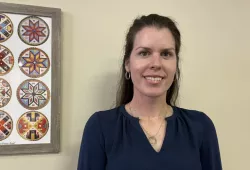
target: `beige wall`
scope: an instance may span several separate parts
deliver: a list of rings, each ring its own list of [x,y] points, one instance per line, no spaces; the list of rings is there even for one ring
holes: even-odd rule
[[[76,170],[79,147],[83,128],[89,116],[96,110],[107,109],[114,103],[117,74],[120,64],[125,33],[133,18],[139,14],[157,13],[170,16],[177,20],[183,37],[183,46],[181,55],[182,61],[182,83],[180,101],[182,107],[201,110],[207,113],[213,120],[218,132],[224,170],[249,170],[250,152],[250,75],[250,57],[249,53],[250,37],[250,0],[209,0],[205,1],[195,0],[139,0],[135,2],[131,0],[124,1],[112,0],[39,0],[3,0],[7,2],[57,7],[62,9],[63,13],[62,33],[63,55],[63,80],[62,85],[63,89],[62,118],[62,146],[60,154],[29,156],[9,156],[0,158],[1,169],[16,170],[20,169],[31,170]]]

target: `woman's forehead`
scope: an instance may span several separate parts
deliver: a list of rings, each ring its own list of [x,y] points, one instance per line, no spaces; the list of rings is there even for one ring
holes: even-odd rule
[[[152,47],[163,48],[175,48],[175,43],[174,38],[172,34],[169,29],[165,28],[159,28],[161,29],[154,27],[146,27],[144,28],[136,34],[134,42],[134,48],[143,47],[154,48]]]

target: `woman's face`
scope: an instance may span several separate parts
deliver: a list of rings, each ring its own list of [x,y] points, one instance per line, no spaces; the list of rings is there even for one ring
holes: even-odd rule
[[[156,97],[164,95],[167,96],[167,91],[171,85],[173,81],[176,72],[177,58],[175,51],[175,43],[174,38],[172,34],[169,29],[165,28],[159,29],[155,27],[145,27],[135,35],[134,46],[129,59],[126,63],[125,67],[126,71],[131,73],[131,77],[134,87],[134,94],[139,93],[146,96],[151,97]]]

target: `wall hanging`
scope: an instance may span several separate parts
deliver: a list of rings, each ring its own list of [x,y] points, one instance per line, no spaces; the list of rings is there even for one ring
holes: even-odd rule
[[[0,3],[0,155],[30,154],[49,153],[58,153],[60,149],[60,119],[61,85],[60,68],[61,70],[61,50],[60,46],[61,20],[61,10],[57,8],[43,7],[36,6],[5,3]]]

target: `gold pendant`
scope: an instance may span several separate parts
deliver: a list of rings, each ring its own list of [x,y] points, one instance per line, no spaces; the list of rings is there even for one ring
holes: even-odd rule
[[[153,136],[151,137],[148,138],[148,139],[150,143],[150,144],[155,145],[157,142],[156,138]]]

